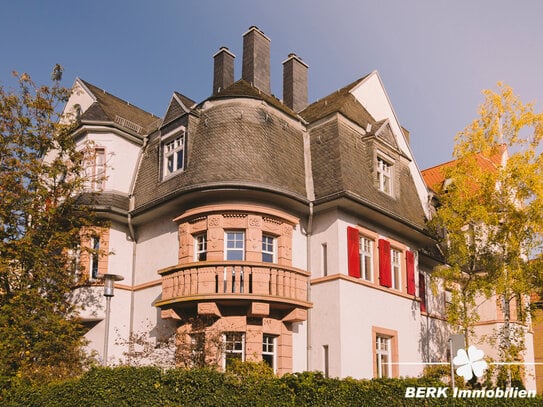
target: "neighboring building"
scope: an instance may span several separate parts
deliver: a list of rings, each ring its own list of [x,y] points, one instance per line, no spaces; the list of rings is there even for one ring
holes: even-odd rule
[[[543,354],[540,350],[543,346],[539,345],[540,339],[534,335],[543,328],[536,323],[533,327],[530,316],[524,315],[528,298],[520,303],[521,297],[517,297],[511,301],[511,321],[512,329],[522,329],[524,333],[524,340],[525,350],[523,354],[524,362],[528,362],[525,366],[525,385],[530,389],[536,389],[536,376],[538,383],[537,389],[541,391],[539,383],[543,378],[539,379],[540,374],[539,369],[530,362],[537,361]],[[483,350],[486,356],[499,360],[497,347],[491,340],[501,329],[505,321],[500,298],[494,295],[488,298],[481,294],[477,301],[477,309],[480,319],[474,328],[474,336],[471,341]],[[421,172],[432,193],[438,195],[444,191],[451,180],[446,178],[446,169],[454,165],[454,160],[426,169]],[[485,171],[494,171],[508,160],[507,148],[503,146],[494,154],[489,156],[481,153],[476,155],[476,164]],[[449,294],[445,290],[445,296]]]
[[[211,97],[198,103],[175,91],[161,120],[78,78],[66,109],[76,114],[81,124],[75,135],[82,146],[91,140],[94,153],[89,174],[106,174],[106,181],[89,183],[89,187],[100,191],[95,208],[112,223],[108,229],[97,230],[94,241],[83,243],[104,249],[109,255],[81,259],[92,284],[77,292],[86,307],[84,314],[91,348],[102,354],[104,335],[104,310],[98,273],[121,274],[125,279],[117,284],[112,306],[109,354],[112,362],[123,357],[129,335],[147,333],[157,341],[180,332],[178,348],[186,341],[196,349],[206,349],[208,359],[218,346],[209,340],[216,333],[224,347],[217,357],[224,366],[232,358],[268,362],[278,374],[295,371],[320,370],[331,376],[365,378],[384,376],[413,376],[422,373],[424,362],[446,362],[449,336],[444,319],[445,297],[430,295],[428,275],[439,260],[431,254],[436,244],[424,226],[431,213],[427,187],[414,159],[407,131],[401,127],[377,71],[369,74],[311,105],[307,103],[307,64],[292,53],[283,63],[283,101],[270,94],[270,38],[254,26],[244,34],[242,79],[234,81],[234,54],[222,47],[214,56],[214,74]]]

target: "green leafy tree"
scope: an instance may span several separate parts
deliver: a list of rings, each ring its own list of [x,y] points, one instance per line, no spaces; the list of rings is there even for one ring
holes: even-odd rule
[[[71,300],[71,291],[78,282],[74,254],[85,227],[97,224],[89,207],[80,204],[84,185],[84,152],[77,149],[72,133],[74,126],[68,117],[61,117],[61,109],[69,96],[70,91],[60,85],[62,69],[58,64],[54,69],[51,86],[37,86],[27,74],[14,74],[17,80],[17,88],[9,90],[0,85],[0,382],[6,384],[17,378],[36,380],[48,380],[80,373],[84,360],[82,328],[77,319],[77,308]]]
[[[535,112],[533,104],[523,104],[509,86],[499,83],[497,93],[487,89],[483,92],[485,99],[479,108],[479,117],[457,135],[454,153],[455,160],[443,168],[445,181],[440,192],[440,206],[431,223],[443,238],[441,242],[448,265],[436,270],[435,277],[443,280],[452,292],[452,302],[446,313],[450,322],[459,327],[469,342],[473,326],[479,318],[478,306],[481,299],[496,295],[504,317],[504,323],[496,338],[501,357],[506,361],[517,360],[524,348],[522,324],[512,324],[512,304],[517,305],[518,311],[527,306],[529,295],[540,289],[541,273],[537,256],[542,250],[543,214],[543,158],[541,154],[543,131],[543,115]],[[522,323],[523,312],[518,312]]]

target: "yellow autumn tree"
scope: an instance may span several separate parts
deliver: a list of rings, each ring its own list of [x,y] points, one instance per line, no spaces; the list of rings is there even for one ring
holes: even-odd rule
[[[498,82],[498,91],[484,90],[485,101],[479,107],[479,116],[456,136],[453,162],[443,168],[444,183],[440,192],[440,205],[431,223],[440,236],[447,265],[437,269],[434,275],[443,281],[452,292],[452,301],[447,313],[450,322],[460,330],[469,342],[473,326],[478,320],[477,300],[495,295],[505,318],[496,337],[501,359],[506,362],[517,359],[524,348],[522,324],[512,324],[512,306],[528,310],[530,293],[540,291],[541,273],[538,256],[543,246],[543,158],[541,154],[543,131],[543,114],[535,112],[533,103],[524,104],[509,86]],[[518,311],[519,316],[526,315]]]

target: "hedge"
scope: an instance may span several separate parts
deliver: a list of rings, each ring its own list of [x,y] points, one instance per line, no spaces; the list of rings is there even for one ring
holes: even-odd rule
[[[154,367],[118,367],[114,368],[94,368],[78,378],[37,386],[20,383],[0,392],[0,406],[59,406],[66,407],[75,406],[218,406],[378,406],[522,406],[543,405],[543,398],[529,399],[511,399],[405,398],[406,387],[444,387],[437,379],[423,378],[356,380],[351,378],[341,379],[325,378],[320,372],[306,372],[285,375],[279,378],[259,371],[255,373],[249,370],[236,373],[223,373],[210,369],[173,369],[164,371]]]

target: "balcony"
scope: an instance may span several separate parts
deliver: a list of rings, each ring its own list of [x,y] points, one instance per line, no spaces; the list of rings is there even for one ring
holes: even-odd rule
[[[272,309],[282,309],[286,311],[311,308],[311,304],[307,300],[307,286],[310,273],[297,268],[271,263],[267,263],[240,261],[208,261],[183,264],[164,269],[158,272],[162,277],[162,298],[154,304],[164,309],[204,302],[212,302],[225,305],[241,305],[252,302],[269,304]]]

